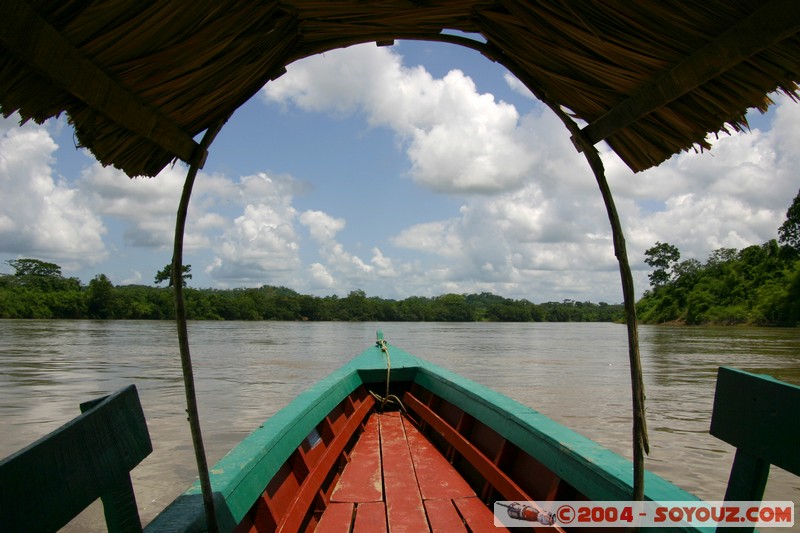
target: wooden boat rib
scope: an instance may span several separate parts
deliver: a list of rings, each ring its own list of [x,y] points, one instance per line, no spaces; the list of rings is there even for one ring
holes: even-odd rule
[[[494,531],[490,502],[501,500],[537,501],[570,500],[629,500],[633,479],[631,462],[590,440],[507,397],[392,346],[389,393],[403,403],[389,408],[372,393],[386,394],[387,357],[377,344],[302,394],[257,429],[210,470],[221,530],[246,531],[321,531],[381,531],[362,525],[367,522],[388,525],[390,531],[449,531],[457,524],[455,531]],[[168,507],[145,530],[149,532],[202,530],[205,519],[200,488],[197,483]],[[646,500],[691,501],[697,497],[648,472]]]

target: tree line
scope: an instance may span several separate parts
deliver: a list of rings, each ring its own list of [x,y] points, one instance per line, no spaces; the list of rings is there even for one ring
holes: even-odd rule
[[[778,239],[740,249],[720,248],[712,252],[704,264],[693,258],[682,261],[679,249],[671,244],[658,242],[645,252],[645,262],[654,269],[649,276],[651,288],[637,304],[637,314],[643,323],[661,323],[674,322],[694,325],[705,324],[733,325],[742,324],[773,326],[800,326],[800,192],[787,212],[786,220],[778,230]]]
[[[331,296],[321,297],[300,294],[292,289],[265,285],[259,288],[219,289],[184,288],[188,318],[196,320],[418,321],[577,322],[611,322],[625,319],[622,305],[599,304],[569,300],[536,304],[524,299],[514,300],[488,293],[474,294],[447,294],[435,297],[411,297],[401,300],[370,297],[362,290],[351,291],[346,297]],[[15,269],[15,274],[0,275],[0,318],[123,319],[174,319],[173,288],[141,285],[114,286],[106,275],[99,274],[85,287],[78,278],[64,278],[58,265],[33,259],[21,259],[6,262]],[[170,269],[169,265],[156,274],[155,283],[171,280]],[[183,271],[184,284],[192,277],[187,264]]]
[[[649,276],[651,287],[637,304],[637,315],[642,323],[663,323],[788,326],[800,326],[800,191],[787,211],[786,220],[778,230],[778,239],[741,249],[721,248],[713,251],[704,264],[693,258],[682,260],[677,246],[659,242],[645,252],[645,262],[653,269]],[[435,297],[413,297],[397,300],[368,297],[363,290],[352,291],[345,297],[304,295],[285,287],[268,286],[223,290],[185,287],[191,276],[191,265],[184,265],[182,275],[188,318],[198,320],[423,321],[572,322],[624,322],[623,305],[568,300],[535,304],[525,299],[515,300],[492,294],[447,294]],[[78,278],[64,278],[59,265],[34,259],[19,259],[5,262],[15,270],[15,274],[0,274],[0,318],[129,319],[174,319],[174,311],[171,266],[167,265],[154,276],[155,285],[168,281],[169,287],[137,285],[114,286],[106,275],[100,273],[85,286]]]

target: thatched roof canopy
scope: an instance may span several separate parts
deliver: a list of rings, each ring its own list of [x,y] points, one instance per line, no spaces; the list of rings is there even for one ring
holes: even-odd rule
[[[198,150],[194,137],[230,114],[293,61],[328,50],[366,42],[388,43],[395,39],[424,39],[462,43],[505,65],[539,97],[588,123],[582,133],[594,143],[604,139],[635,172],[657,165],[681,150],[705,146],[706,133],[746,127],[744,116],[748,108],[766,109],[768,93],[777,89],[796,96],[800,74],[800,3],[796,0],[662,0],[654,1],[502,0],[271,0],[198,2],[182,0],[4,0],[0,6],[0,107],[6,116],[18,110],[24,120],[42,121],[66,111],[75,126],[78,138],[102,163],[115,165],[130,175],[155,175],[175,157],[189,161]],[[482,35],[482,39],[468,39],[447,30]]]

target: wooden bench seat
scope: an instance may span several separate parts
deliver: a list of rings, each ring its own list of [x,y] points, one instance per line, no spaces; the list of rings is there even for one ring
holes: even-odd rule
[[[492,511],[479,500],[473,490],[444,457],[408,420],[396,413],[371,415],[331,496],[330,502],[315,531],[327,533],[371,532],[408,533],[432,532],[452,533],[474,531],[504,531],[504,528],[495,528]]]
[[[0,531],[55,531],[63,527],[95,500],[102,499],[108,532],[142,532],[138,510],[129,472],[153,451],[144,415],[135,386],[131,385],[108,396],[80,404],[82,414],[23,449],[0,461]]]

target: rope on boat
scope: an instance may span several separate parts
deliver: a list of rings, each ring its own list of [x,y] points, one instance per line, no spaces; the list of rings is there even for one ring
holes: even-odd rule
[[[406,413],[407,411],[401,400],[396,395],[390,394],[390,386],[391,364],[388,344],[384,339],[379,337],[376,344],[386,356],[387,364],[386,387],[385,396],[381,396],[370,390],[370,394],[380,403],[380,410],[383,411],[387,403],[396,403],[402,412]]]
[[[385,398],[389,397],[390,378],[391,368],[390,353],[389,355],[388,343],[382,338],[377,340],[377,345],[386,356],[387,364],[386,390]]]

